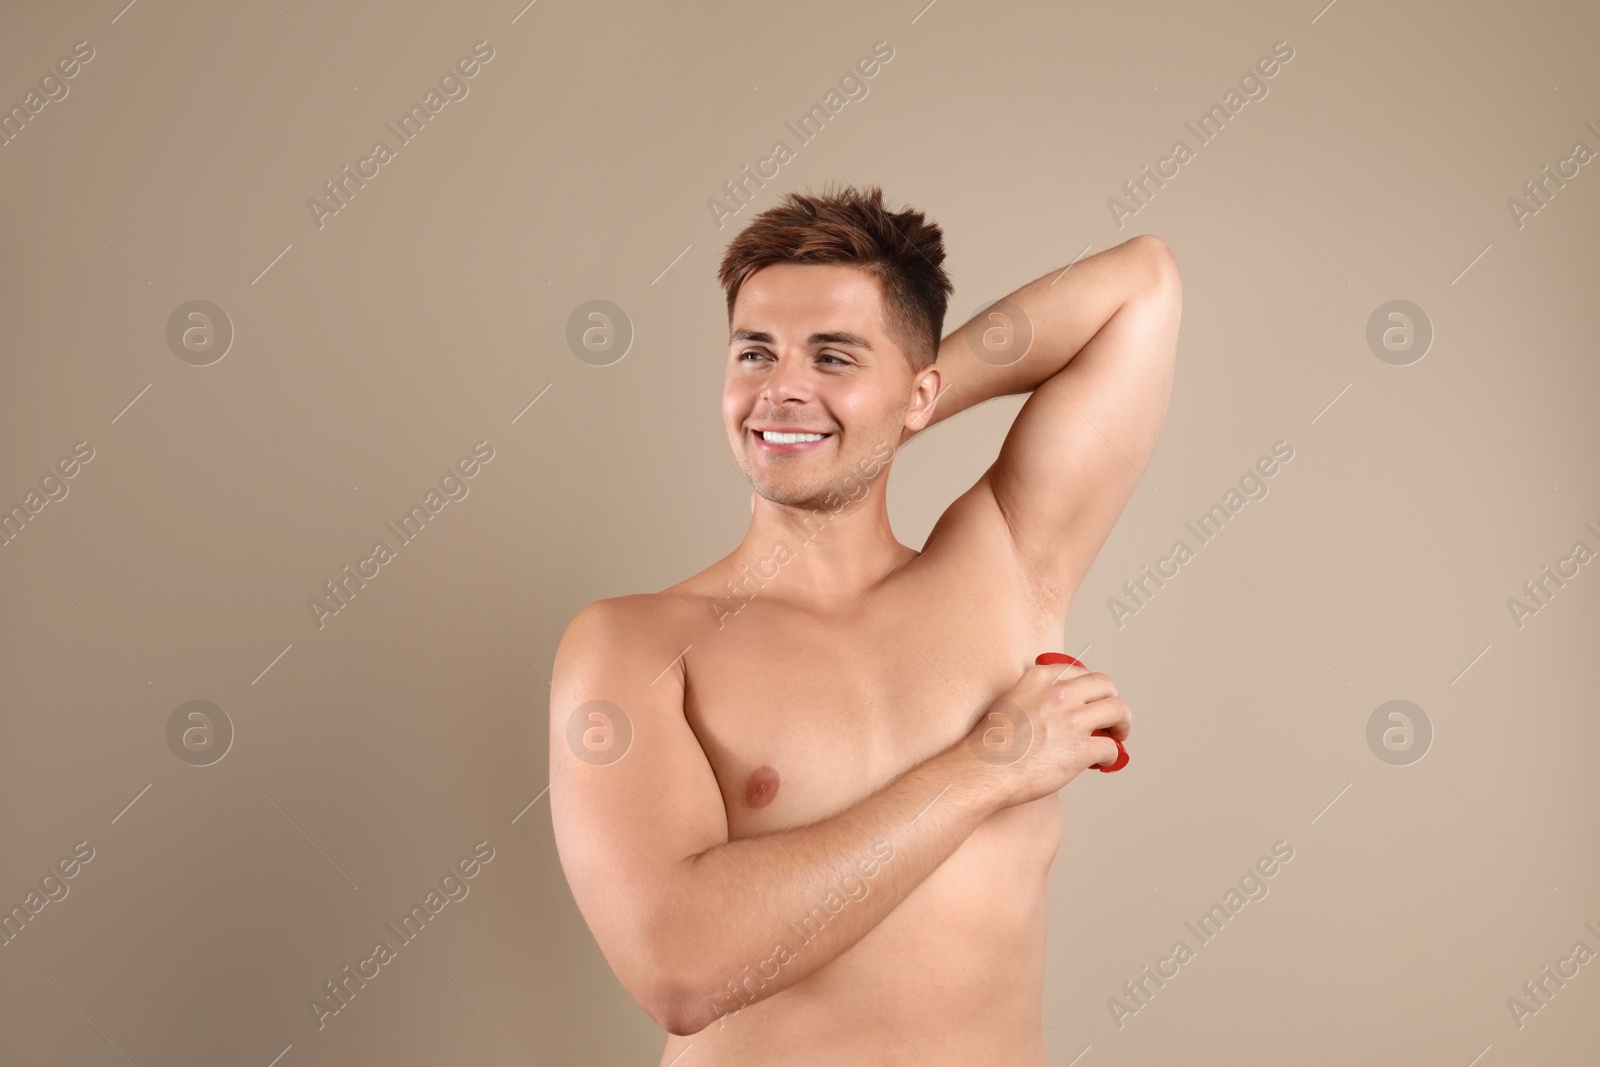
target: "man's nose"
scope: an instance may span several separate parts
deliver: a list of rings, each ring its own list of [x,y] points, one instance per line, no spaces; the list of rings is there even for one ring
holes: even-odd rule
[[[805,378],[805,364],[802,356],[780,355],[763,383],[762,398],[775,403],[791,398],[805,399],[809,388]]]

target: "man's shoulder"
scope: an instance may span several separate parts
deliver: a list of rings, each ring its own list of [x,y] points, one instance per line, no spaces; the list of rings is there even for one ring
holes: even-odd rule
[[[570,619],[567,628],[569,633],[575,630],[603,638],[625,638],[639,636],[651,630],[673,610],[673,603],[677,598],[669,592],[628,594],[598,599],[587,604]]]
[[[601,655],[624,664],[639,660],[654,660],[684,628],[689,599],[670,588],[661,592],[628,594],[592,601],[579,610],[568,623],[560,644],[570,652],[586,655]]]
[[[644,638],[653,635],[669,643],[688,630],[706,614],[706,603],[719,597],[718,584],[726,575],[728,561],[725,557],[672,585],[658,591],[627,594],[595,600],[584,607],[569,621],[568,629],[593,630],[621,639]]]
[[[569,629],[575,625],[591,625],[619,630],[649,630],[683,616],[694,597],[692,592],[681,585],[651,593],[622,593],[621,597],[606,597],[590,601],[580,609],[567,624]]]
[[[600,599],[587,604],[573,616],[559,642],[551,669],[551,715],[568,714],[557,709],[575,708],[598,695],[626,707],[633,716],[645,715],[649,707],[673,716],[682,716],[684,690],[682,633],[687,628],[679,598],[667,593],[641,593]]]

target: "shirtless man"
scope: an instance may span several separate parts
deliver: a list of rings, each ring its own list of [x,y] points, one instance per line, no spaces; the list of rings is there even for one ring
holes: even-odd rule
[[[755,488],[749,530],[733,553],[662,592],[597,600],[572,619],[556,653],[550,705],[551,802],[557,848],[575,900],[618,979],[669,1035],[660,1062],[702,1065],[1045,1065],[1042,996],[1048,873],[1061,836],[1058,791],[1087,767],[1114,761],[1131,716],[1104,673],[1032,663],[1059,644],[1071,598],[1140,479],[1167,416],[1182,293],[1172,253],[1153,235],[1133,239],[1031,282],[941,341],[948,283],[940,230],[917,211],[887,212],[878,188],[817,196],[793,195],[755,218],[728,247],[719,275],[729,296],[730,335],[722,409],[733,454]],[[993,397],[1030,392],[993,466],[945,511],[919,552],[898,542],[887,519],[886,476],[895,449],[928,426]]]

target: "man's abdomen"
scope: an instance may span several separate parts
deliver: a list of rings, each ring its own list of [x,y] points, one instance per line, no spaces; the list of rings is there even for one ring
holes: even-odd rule
[[[1045,1065],[1041,1012],[1047,876],[1061,833],[1060,799],[1053,794],[993,815],[873,930],[829,964],[791,987],[729,1012],[698,1034],[669,1038],[660,1063],[670,1063],[692,1045],[684,1064],[750,1067],[785,1064],[874,1065],[999,1062],[1026,1067]],[[798,958],[805,954],[804,929],[791,923],[796,935],[790,948]]]

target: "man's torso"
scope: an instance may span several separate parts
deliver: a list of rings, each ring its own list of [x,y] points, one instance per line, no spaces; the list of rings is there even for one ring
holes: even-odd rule
[[[723,586],[729,571],[722,563],[651,598],[650,612],[684,652],[685,714],[718,777],[732,841],[808,824],[848,809],[909,769],[964,738],[989,703],[1012,686],[1037,653],[1059,645],[1066,607],[1038,600],[1022,578],[1002,519],[984,487],[952,504],[920,555],[912,551],[880,582],[823,616],[785,602],[783,566],[758,586],[752,581],[742,605]],[[695,1064],[906,1064],[932,1062],[1044,1064],[1041,1011],[1047,877],[1061,834],[1059,799],[1054,795],[996,812],[869,934],[824,967],[777,994],[738,1009],[694,1036],[669,1038],[661,1063],[669,1063],[692,1044]],[[795,915],[792,951],[804,953],[805,916]],[[808,551],[800,540],[786,539],[795,554]]]

